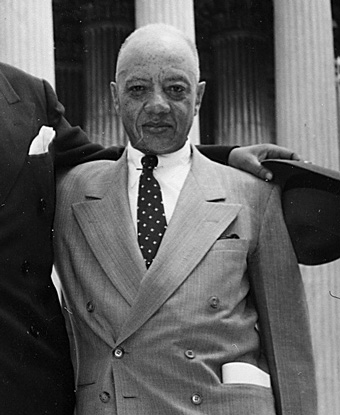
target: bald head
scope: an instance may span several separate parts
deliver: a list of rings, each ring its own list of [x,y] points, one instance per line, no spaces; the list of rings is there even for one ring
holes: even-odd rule
[[[121,117],[132,146],[145,153],[164,154],[174,152],[181,148],[185,143],[195,115],[199,110],[205,87],[205,82],[199,82],[199,73],[197,53],[195,46],[182,32],[170,26],[156,24],[140,28],[127,38],[120,51],[117,63],[116,82],[111,82],[111,87],[115,109]]]
[[[157,48],[160,52],[163,50],[165,54],[174,49],[177,44],[183,47],[190,55],[192,59],[192,70],[198,83],[200,75],[199,66],[199,61],[197,49],[193,41],[181,31],[173,26],[168,25],[166,24],[159,23],[143,26],[128,36],[122,45],[118,55],[116,73],[116,81],[122,68],[122,64],[131,53],[141,52],[145,56],[148,52],[148,50]]]

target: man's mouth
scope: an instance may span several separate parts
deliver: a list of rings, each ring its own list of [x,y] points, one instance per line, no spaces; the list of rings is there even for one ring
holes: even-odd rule
[[[172,128],[172,125],[167,123],[157,123],[149,122],[142,125],[144,131],[151,133],[159,134],[164,132]]]

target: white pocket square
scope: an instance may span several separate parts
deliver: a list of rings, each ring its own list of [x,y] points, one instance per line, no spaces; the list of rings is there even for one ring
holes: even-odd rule
[[[265,372],[257,367],[251,364],[242,362],[230,362],[222,365],[222,382],[225,384],[251,384],[270,388],[271,386],[270,375]]]
[[[31,155],[36,155],[40,154],[45,153],[48,151],[48,147],[51,141],[54,137],[55,136],[55,132],[53,128],[51,127],[46,126],[42,126],[38,134],[33,140],[31,143],[28,154]]]

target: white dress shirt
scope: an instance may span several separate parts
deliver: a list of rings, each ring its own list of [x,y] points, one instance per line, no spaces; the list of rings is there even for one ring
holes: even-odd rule
[[[176,152],[162,155],[157,155],[158,159],[158,164],[154,171],[154,176],[159,183],[162,192],[162,196],[167,224],[169,224],[177,202],[180,193],[191,166],[191,154],[190,143],[188,139],[184,146]],[[134,148],[128,142],[127,150],[128,172],[128,190],[131,212],[135,228],[137,234],[137,205],[139,182],[139,178],[142,171],[141,159],[145,154]]]

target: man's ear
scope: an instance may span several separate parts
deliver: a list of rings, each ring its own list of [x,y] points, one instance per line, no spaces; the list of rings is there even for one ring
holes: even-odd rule
[[[112,81],[110,84],[110,87],[113,100],[115,110],[118,115],[120,114],[120,107],[118,94],[118,90],[117,83]]]
[[[195,108],[194,115],[197,115],[198,111],[199,111],[204,93],[206,84],[204,81],[198,83],[196,94]]]

